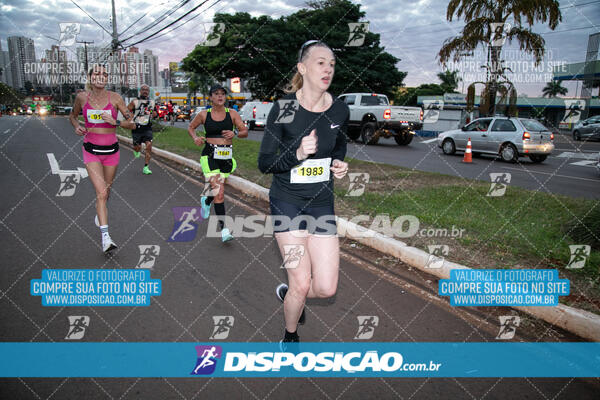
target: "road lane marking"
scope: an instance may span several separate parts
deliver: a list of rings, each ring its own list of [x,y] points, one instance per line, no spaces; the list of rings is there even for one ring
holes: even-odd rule
[[[581,160],[583,161],[573,162],[575,163],[570,163],[570,165],[582,166],[589,167],[593,167],[596,162],[595,160]]]
[[[10,129],[7,129],[7,130],[3,132],[5,134],[10,132]]]
[[[562,158],[579,158],[591,160],[592,159],[596,159],[597,155],[596,153],[592,153],[572,152],[564,152],[560,154],[555,157]]]
[[[597,182],[600,180],[598,179],[593,179],[585,178],[570,176],[551,173],[542,172],[538,171],[525,170],[521,168],[505,167],[502,168],[508,169],[525,172],[532,173],[542,174],[547,175],[551,175],[559,177],[563,177],[573,179]]]
[[[432,139],[426,140],[419,142],[422,143],[430,143],[438,140],[436,139],[438,138],[434,138]]]
[[[593,153],[597,154],[599,150],[581,150],[578,152],[585,153]],[[560,149],[555,147],[555,151],[571,152],[573,149],[574,148],[566,149]]]
[[[84,168],[79,168],[79,167],[75,170],[61,170],[55,157],[53,153],[47,153],[47,155],[51,170],[52,174],[67,173],[73,173],[78,174],[83,178],[87,177],[88,175],[87,170]]]

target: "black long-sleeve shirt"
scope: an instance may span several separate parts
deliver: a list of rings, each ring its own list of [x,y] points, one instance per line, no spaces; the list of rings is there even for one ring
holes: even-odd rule
[[[302,163],[296,158],[296,152],[301,143],[303,137],[309,135],[312,130],[316,128],[317,144],[317,152],[308,158],[315,159],[327,158],[343,160],[346,153],[346,132],[349,116],[348,106],[336,98],[330,108],[323,112],[310,112],[299,105],[294,92],[275,102],[268,116],[258,159],[258,165],[261,172],[274,174],[269,196],[301,206],[314,207],[329,205],[333,203],[333,173],[328,181],[313,183],[290,183],[290,170]]]

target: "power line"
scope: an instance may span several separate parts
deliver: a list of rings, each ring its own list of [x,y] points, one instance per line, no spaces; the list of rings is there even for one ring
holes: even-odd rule
[[[598,28],[594,25],[589,25],[591,26],[575,28],[557,31],[551,31],[539,33],[539,35],[544,35],[558,33],[567,32],[585,29]]]
[[[180,28],[189,22],[190,22],[198,17],[202,15],[202,13],[198,14],[179,25],[170,30],[159,35],[149,40],[154,40],[171,33]],[[215,2],[206,9],[203,11],[205,12],[207,11],[221,1],[222,0],[216,0]]]
[[[562,9],[565,8],[578,7],[587,5],[592,4],[594,4],[600,2],[600,0],[596,1],[594,1],[586,3],[576,4],[571,4],[566,6],[560,7],[558,7]]]
[[[145,13],[139,18],[135,21],[128,27],[123,31],[119,34],[121,35],[123,34],[132,27],[149,13]]]
[[[137,44],[141,43],[155,36],[167,28],[175,24],[185,17],[193,12],[209,1],[205,0],[197,6],[193,8],[192,9],[181,16],[161,29],[146,37],[132,44],[127,45],[129,46],[133,46]]]
[[[70,0],[74,5],[75,5],[82,11],[99,26],[106,32],[110,35],[111,35],[111,32],[110,32],[102,25],[97,21],[88,13],[75,2],[76,1]]]
[[[136,36],[148,31],[159,24],[168,17],[180,9],[185,5],[191,1],[189,0],[183,0],[174,6],[158,17],[152,22],[141,29],[136,33],[127,38],[122,40],[123,42],[131,39]]]

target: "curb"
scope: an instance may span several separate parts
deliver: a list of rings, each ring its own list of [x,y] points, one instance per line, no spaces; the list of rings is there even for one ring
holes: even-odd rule
[[[445,260],[440,268],[427,268],[431,255],[423,250],[409,246],[405,243],[386,236],[382,234],[358,225],[343,218],[336,217],[340,236],[345,236],[360,243],[392,256],[413,267],[442,279],[450,279],[450,269],[472,269],[465,266]],[[600,316],[590,312],[561,304],[557,306],[547,307],[510,307],[545,321],[588,340],[600,342]],[[227,183],[236,189],[265,201],[269,200],[269,190],[252,182],[236,176],[229,176]],[[155,154],[193,169],[201,171],[200,163],[186,158],[179,155],[153,146],[152,150]],[[117,134],[119,140],[131,145],[133,140]]]

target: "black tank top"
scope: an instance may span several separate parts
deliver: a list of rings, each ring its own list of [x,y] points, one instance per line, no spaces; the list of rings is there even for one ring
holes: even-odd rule
[[[222,138],[221,132],[224,130],[233,130],[233,123],[228,108],[224,108],[226,113],[224,120],[220,121],[214,121],[211,116],[211,109],[207,109],[206,120],[204,126],[204,130],[207,138]]]

